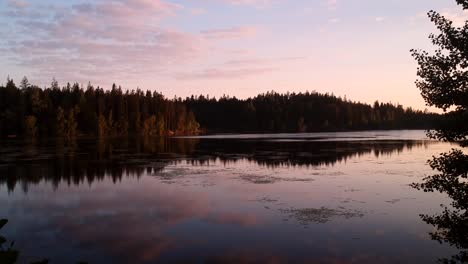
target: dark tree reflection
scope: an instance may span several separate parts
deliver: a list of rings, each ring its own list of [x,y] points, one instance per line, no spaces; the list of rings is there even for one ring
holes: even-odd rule
[[[61,184],[73,185],[90,184],[109,178],[115,183],[120,182],[123,177],[134,177],[138,178],[145,174],[154,174],[164,169],[167,165],[183,162],[187,162],[194,165],[208,165],[215,162],[230,163],[246,161],[270,168],[283,167],[299,167],[332,166],[338,162],[343,162],[356,156],[368,155],[381,156],[391,155],[415,147],[423,147],[428,141],[395,141],[391,140],[373,141],[337,141],[331,142],[302,140],[290,142],[286,141],[225,139],[217,140],[205,139],[157,138],[127,138],[111,140],[81,140],[75,144],[64,145],[60,142],[37,142],[33,143],[13,142],[0,146],[0,184],[6,184],[10,192],[20,186],[24,192],[28,191],[29,186],[45,182],[50,183],[56,188]]]
[[[430,233],[431,238],[441,243],[446,243],[460,250],[458,254],[448,259],[441,259],[440,262],[445,263],[468,263],[468,184],[467,180],[468,172],[468,156],[464,154],[461,150],[453,150],[449,153],[445,153],[438,157],[434,157],[429,163],[432,169],[436,170],[440,173],[425,178],[423,183],[413,184],[415,188],[423,190],[427,192],[439,192],[447,194],[452,200],[451,206],[444,206],[443,212],[433,215],[421,215],[422,219],[427,223],[434,226],[437,230]]]

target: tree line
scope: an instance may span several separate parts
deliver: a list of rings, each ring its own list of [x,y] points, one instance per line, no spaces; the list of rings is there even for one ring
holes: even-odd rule
[[[377,101],[372,105],[352,101],[329,94],[322,94],[317,92],[291,93],[281,94],[273,92],[269,92],[243,101],[234,97],[223,96],[219,99],[205,97],[203,96],[186,98],[184,102],[194,113],[201,127],[213,132],[308,132],[362,130],[393,129],[421,129],[432,128],[441,117],[437,114],[420,111],[389,103],[381,103]]]
[[[90,83],[85,90],[78,84],[68,84],[64,87],[60,87],[54,79],[49,87],[42,89],[35,85],[31,85],[25,76],[18,88],[12,79],[8,79],[4,87],[0,86],[0,132],[2,136],[22,135],[29,136],[54,136],[66,138],[74,138],[79,135],[93,135],[101,138],[115,136],[122,136],[130,134],[141,134],[147,136],[174,135],[184,135],[197,133],[199,126],[194,115],[181,100],[167,100],[161,93],[140,90],[124,91],[119,87],[113,85],[111,90],[105,90],[99,87],[95,88]]]
[[[334,131],[372,129],[402,129],[431,128],[440,115],[420,111],[389,103],[376,102],[372,105],[347,100],[333,95],[314,92],[282,94],[271,92],[243,100],[232,97],[224,96],[218,99],[207,96],[167,99],[161,93],[141,90],[124,90],[114,84],[109,91],[89,84],[85,89],[76,83],[61,87],[54,79],[49,87],[43,88],[30,84],[25,76],[18,87],[10,77],[4,86],[0,86],[0,133],[1,137],[12,136],[54,136],[66,138],[73,138],[79,135],[92,135],[102,138],[132,134],[139,134],[147,136],[182,135],[196,134],[202,132],[294,132]]]

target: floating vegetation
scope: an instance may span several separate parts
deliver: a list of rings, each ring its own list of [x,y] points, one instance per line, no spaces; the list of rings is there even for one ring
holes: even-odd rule
[[[359,189],[349,188],[351,189],[347,189],[343,192],[360,192],[363,190]]]
[[[252,201],[254,201],[262,203],[275,203],[279,201],[280,200],[268,197],[264,197],[254,200]]]
[[[321,224],[326,223],[330,221],[334,218],[342,218],[347,219],[359,217],[363,217],[364,213],[360,211],[346,209],[342,207],[339,209],[332,209],[324,207],[319,208],[311,208],[297,209],[293,208],[287,209],[280,209],[279,212],[286,214],[289,218],[293,218],[297,220],[300,224],[304,225],[313,224]]]
[[[408,197],[404,197],[402,198],[398,198],[385,201],[387,203],[391,204],[395,204],[400,202],[404,200],[414,200],[415,198]]]
[[[253,175],[247,174],[249,175],[243,175],[239,177],[240,179],[250,183],[257,184],[271,184],[279,182],[309,182],[314,181],[314,179],[308,178],[298,178],[294,177],[290,178],[285,178],[266,175]]]

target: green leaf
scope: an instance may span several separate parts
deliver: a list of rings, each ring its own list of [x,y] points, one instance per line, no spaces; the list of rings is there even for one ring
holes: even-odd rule
[[[8,223],[8,220],[6,219],[0,219],[0,229]]]

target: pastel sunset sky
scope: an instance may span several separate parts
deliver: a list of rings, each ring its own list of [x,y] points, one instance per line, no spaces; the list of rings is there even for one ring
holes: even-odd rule
[[[49,84],[54,76],[61,85],[67,82],[91,83],[108,89],[113,82],[127,89],[157,90],[168,97],[200,94],[214,96],[229,95],[244,98],[268,91],[287,92],[313,91],[326,92],[364,102],[389,101],[424,110],[425,105],[415,85],[417,67],[409,52],[411,48],[432,49],[427,35],[435,30],[425,14],[432,9],[439,11],[459,24],[468,17],[452,0],[114,0],[75,0],[63,1],[41,0],[0,0],[0,82],[5,82],[8,75],[18,83],[25,74],[32,83],[44,86]]]

